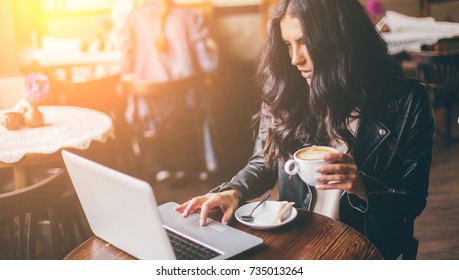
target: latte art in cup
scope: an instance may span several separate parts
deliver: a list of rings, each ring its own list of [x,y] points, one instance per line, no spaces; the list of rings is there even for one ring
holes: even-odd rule
[[[296,156],[300,159],[305,160],[323,160],[324,156],[329,153],[333,153],[337,151],[336,150],[332,148],[326,147],[308,147],[310,148],[305,148],[299,151]]]
[[[321,183],[314,178],[319,174],[316,170],[317,168],[326,164],[332,163],[324,160],[325,155],[329,153],[335,153],[339,151],[331,147],[327,146],[313,146],[298,150],[294,155],[293,158],[288,160],[284,165],[284,169],[287,174],[291,176],[298,174],[298,175],[307,185],[314,186]]]

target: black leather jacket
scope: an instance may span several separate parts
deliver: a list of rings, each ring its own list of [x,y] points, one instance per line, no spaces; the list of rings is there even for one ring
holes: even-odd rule
[[[354,195],[343,193],[340,202],[340,220],[355,228],[370,239],[374,243],[385,258],[395,258],[400,254],[406,239],[406,224],[413,221],[425,208],[428,191],[429,176],[434,125],[434,120],[425,85],[417,81],[401,78],[393,88],[394,101],[387,105],[380,117],[376,119],[362,115],[357,130],[355,146],[352,154],[363,178],[368,199],[364,201]],[[279,159],[277,169],[266,169],[262,148],[267,132],[267,120],[262,119],[260,125],[253,154],[246,165],[232,180],[217,187],[212,192],[224,191],[231,188],[240,191],[242,202],[258,196],[270,189],[279,181],[280,200],[294,201],[296,206],[309,209],[312,195],[307,185],[297,176],[289,177],[283,169],[284,162]]]

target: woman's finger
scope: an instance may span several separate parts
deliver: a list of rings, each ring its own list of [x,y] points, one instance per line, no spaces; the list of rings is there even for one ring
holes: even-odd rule
[[[201,226],[202,225],[206,225],[206,221],[210,210],[214,208],[218,207],[222,208],[224,204],[222,203],[224,203],[221,198],[221,194],[212,194],[209,199],[202,203],[201,208],[200,217],[199,221]]]
[[[195,197],[193,198],[188,202],[186,207],[182,214],[183,217],[186,217],[191,213],[195,212],[197,207],[201,207],[202,202],[207,198],[205,196],[201,196],[199,197]]]
[[[316,178],[317,181],[322,182],[329,182],[333,181],[340,182],[353,182],[355,179],[355,174],[345,174],[340,173],[336,174],[320,175]]]
[[[332,173],[341,173],[345,174],[349,173],[353,173],[357,172],[357,166],[353,164],[341,164],[335,163],[337,164],[330,164],[324,165],[316,169],[316,171],[323,174]]]
[[[353,163],[354,161],[353,157],[347,154],[338,152],[340,153],[328,153],[324,158],[324,160],[328,161],[337,162],[349,163]]]
[[[199,222],[201,226],[207,225],[206,224],[207,219],[210,209],[211,209],[215,207],[215,200],[213,199],[209,199],[211,200],[208,200],[201,205],[201,208]]]
[[[350,184],[348,183],[344,183],[344,184],[340,182],[336,182],[336,183],[325,184],[317,185],[314,187],[320,190],[339,190],[348,191]]]
[[[174,210],[180,213],[184,213],[183,212],[187,206],[189,202],[190,201],[188,201],[184,203],[177,206],[177,208],[176,206]]]
[[[237,207],[238,204],[234,205],[236,206],[231,206],[227,208],[224,210],[222,209],[224,214],[221,221],[224,224],[228,224],[231,220],[234,215],[235,211],[236,211]]]

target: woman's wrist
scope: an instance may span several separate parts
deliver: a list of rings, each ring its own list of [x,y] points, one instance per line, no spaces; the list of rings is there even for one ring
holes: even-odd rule
[[[238,191],[234,189],[230,189],[230,190],[223,191],[225,192],[230,196],[233,201],[237,201],[239,205],[240,199],[240,195],[239,191]]]

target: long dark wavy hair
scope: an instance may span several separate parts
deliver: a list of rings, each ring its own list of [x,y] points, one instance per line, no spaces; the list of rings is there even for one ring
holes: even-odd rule
[[[394,79],[399,73],[399,67],[388,54],[386,44],[379,35],[366,12],[358,0],[280,0],[276,8],[260,55],[256,77],[262,96],[262,109],[255,119],[257,123],[263,118],[268,118],[268,133],[263,152],[268,166],[274,166],[278,159],[285,159],[291,156],[293,152],[302,147],[313,145],[329,145],[332,139],[343,141],[351,151],[356,140],[348,126],[347,120],[354,111],[360,116],[376,116],[391,98],[389,88]],[[288,50],[281,37],[280,21],[287,13],[300,21],[306,46],[314,65],[312,80],[309,86],[296,67],[292,65]]]

